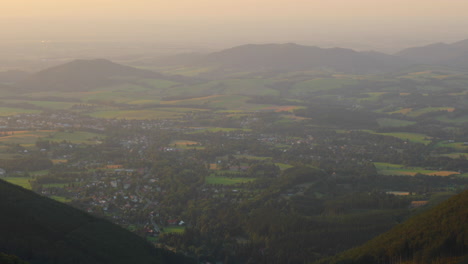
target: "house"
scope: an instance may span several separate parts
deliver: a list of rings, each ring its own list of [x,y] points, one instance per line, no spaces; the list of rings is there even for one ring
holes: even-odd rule
[[[410,205],[410,208],[418,208],[427,204],[429,202],[427,201],[412,201]]]
[[[6,174],[6,170],[5,170],[1,168],[0,169],[0,176],[5,176]]]
[[[177,225],[178,224],[178,220],[174,219],[170,220],[167,220],[167,223],[170,225]]]

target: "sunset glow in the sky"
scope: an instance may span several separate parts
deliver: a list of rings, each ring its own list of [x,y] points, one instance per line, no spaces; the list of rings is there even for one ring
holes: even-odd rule
[[[219,41],[227,43],[293,41],[312,42],[317,41],[346,39],[350,41],[357,41],[362,38],[377,39],[383,37],[410,38],[416,35],[421,39],[439,41],[467,38],[468,18],[468,1],[464,0],[238,0],[99,0],[43,0],[39,1],[25,0],[10,1],[1,5],[0,27],[2,40],[47,38],[56,39],[104,38],[115,39],[135,38],[145,40],[164,39],[170,41]]]

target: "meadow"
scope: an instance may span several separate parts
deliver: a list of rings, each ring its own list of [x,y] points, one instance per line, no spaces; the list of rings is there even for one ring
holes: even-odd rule
[[[432,140],[426,135],[417,133],[403,132],[382,133],[380,133],[368,130],[362,130],[369,133],[387,136],[390,136],[416,143],[421,143],[426,145],[430,143],[431,143]]]
[[[99,140],[102,139],[102,135],[95,133],[81,131],[65,132],[58,131],[54,130],[38,130],[36,131],[17,131],[7,132],[10,133],[6,136],[0,137],[0,143],[7,144],[19,144],[25,147],[30,147],[34,145],[39,139],[47,140],[57,142],[67,141],[78,144],[80,143],[89,144],[94,144],[99,143]]]
[[[446,171],[430,170],[419,167],[409,167],[399,164],[384,163],[380,162],[375,162],[374,164],[376,168],[378,173],[384,175],[394,175],[409,176],[413,176],[417,174],[423,174],[433,176],[444,176],[457,175],[461,173],[452,171]]]
[[[206,184],[217,185],[234,185],[242,183],[246,183],[251,182],[255,180],[254,178],[236,177],[224,177],[212,175],[205,178],[205,182]]]
[[[15,185],[17,185],[29,190],[33,189],[32,188],[29,181],[33,179],[30,178],[28,177],[0,177],[0,179],[4,180]]]

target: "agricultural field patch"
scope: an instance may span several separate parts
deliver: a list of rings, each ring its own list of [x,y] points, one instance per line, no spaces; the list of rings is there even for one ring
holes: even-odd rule
[[[441,147],[450,148],[459,151],[468,151],[468,145],[464,145],[466,144],[463,142],[453,142],[441,141],[443,142],[439,142],[434,146],[437,147]]]
[[[191,128],[195,130],[191,133],[195,133],[212,132],[225,132],[240,131],[244,131],[248,132],[253,130],[250,129],[238,128],[232,128],[214,127],[193,127]]]
[[[4,180],[12,184],[20,186],[26,189],[31,190],[32,188],[29,181],[32,180],[31,178],[27,177],[0,177],[1,180]]]
[[[377,121],[380,127],[402,127],[415,124],[417,122],[402,120],[398,119],[386,118],[378,118]]]
[[[468,123],[468,115],[464,115],[459,117],[453,118],[446,116],[440,116],[436,117],[437,120],[443,122],[449,123],[458,124]]]
[[[387,136],[390,136],[416,143],[421,143],[426,145],[430,143],[431,143],[431,138],[426,135],[417,133],[402,132],[384,133],[379,133],[367,130],[363,130],[366,132],[370,132],[369,133]]]
[[[341,79],[335,78],[319,78],[313,79],[295,84],[290,91],[291,93],[297,95],[306,94],[319,91],[324,91],[342,88],[344,86],[357,84],[357,80],[345,78]]]
[[[162,233],[176,233],[180,234],[184,232],[185,228],[184,226],[168,226],[163,228]]]
[[[216,185],[214,184],[227,185],[233,185],[243,183],[247,183],[255,180],[254,178],[236,177],[227,177],[213,176],[214,175],[206,177],[205,182],[207,184],[211,184]]]
[[[421,115],[433,112],[444,111],[448,112],[452,112],[456,109],[453,107],[425,107],[427,108],[423,108],[415,110],[414,110],[407,114],[408,116],[415,117],[421,116]]]
[[[452,171],[446,171],[430,170],[419,167],[407,167],[403,165],[399,164],[384,163],[380,162],[375,162],[374,164],[379,174],[386,175],[394,175],[409,176],[413,176],[417,174],[423,174],[433,176],[444,176],[457,175],[461,173]]]
[[[406,115],[410,113],[410,111],[411,113],[413,109],[411,108],[404,108],[391,112],[387,113],[390,114],[401,114]]]
[[[59,196],[51,196],[49,197],[59,202],[63,203],[67,203],[73,201],[70,199],[65,197]]]
[[[447,157],[454,159],[458,159],[463,157],[468,158],[468,153],[450,153],[446,154],[441,154],[436,156]]]
[[[12,116],[22,114],[34,114],[42,112],[39,110],[32,109],[28,109],[9,107],[0,107],[0,116]]]
[[[98,118],[117,119],[141,120],[169,119],[173,119],[180,118],[183,114],[182,112],[178,112],[174,111],[176,109],[171,109],[172,111],[156,109],[142,109],[140,110],[111,110],[97,111],[90,113],[90,116]]]
[[[306,107],[300,106],[269,106],[262,109],[263,110],[270,110],[276,112],[293,112],[295,110],[299,109],[303,109]]]
[[[172,147],[182,149],[202,149],[205,148],[201,146],[199,142],[186,140],[173,140],[169,145]]]
[[[11,134],[6,136],[0,137],[0,142],[7,144],[19,144],[25,146],[31,146],[35,144],[38,139],[41,139],[58,142],[64,141],[68,141],[79,144],[79,143],[94,144],[99,143],[99,139],[102,138],[102,135],[95,133],[85,132],[81,131],[67,132],[61,132],[53,130],[39,130],[35,131],[17,131],[7,132]]]

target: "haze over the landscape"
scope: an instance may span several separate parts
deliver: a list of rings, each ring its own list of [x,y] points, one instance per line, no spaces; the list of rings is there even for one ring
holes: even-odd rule
[[[150,42],[220,49],[245,43],[294,42],[308,45],[348,47],[363,50],[370,49],[391,52],[407,47],[443,41],[450,42],[466,38],[468,1],[459,0],[410,0],[378,0],[294,0],[218,1],[210,0],[190,1],[186,0],[170,1],[151,1],[147,0],[127,1],[96,0],[68,1],[50,0],[36,1],[21,0],[2,3],[0,30],[2,42],[23,41],[105,41]]]
[[[468,264],[468,23],[468,0],[197,0],[15,0],[0,4],[0,227],[0,264],[252,264]]]

